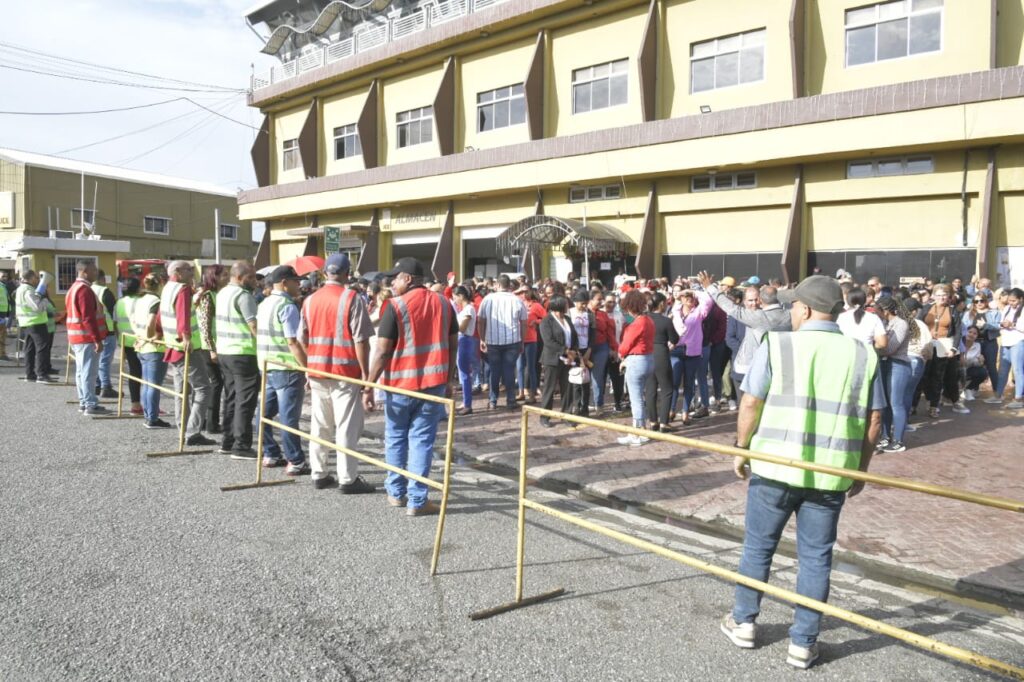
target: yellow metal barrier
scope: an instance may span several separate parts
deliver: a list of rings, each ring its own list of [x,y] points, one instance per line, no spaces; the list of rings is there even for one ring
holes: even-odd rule
[[[743,575],[739,573],[606,527],[576,517],[527,498],[528,435],[529,413],[569,421],[620,433],[643,436],[651,439],[703,450],[731,457],[736,456],[835,475],[885,486],[921,492],[1016,512],[1024,512],[1024,502],[1009,500],[917,482],[795,460],[689,438],[575,416],[531,406],[523,406],[521,425],[515,601],[469,615],[474,621],[559,596],[564,592],[562,588],[528,598],[523,598],[526,510],[530,509],[722,578],[843,620],[869,631],[887,635],[922,649],[995,673],[1024,681],[1024,669],[1001,661],[920,635]]]
[[[455,405],[454,400],[329,373],[293,364],[264,360],[261,369],[261,388],[259,408],[260,418],[257,445],[256,476],[254,482],[221,486],[221,491],[233,491],[273,485],[292,483],[294,479],[262,481],[262,448],[265,426],[270,426],[343,454],[416,481],[441,492],[441,499],[430,570],[432,576],[436,574],[448,503],[453,452]],[[274,366],[283,369],[302,372],[309,376],[339,381],[358,386],[371,388],[446,405],[448,414],[443,479],[440,483],[399,468],[379,459],[336,444],[264,417],[264,404],[266,393],[266,377],[268,366]]]

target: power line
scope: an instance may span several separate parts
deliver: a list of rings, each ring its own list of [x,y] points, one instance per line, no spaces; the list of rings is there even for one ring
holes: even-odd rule
[[[32,112],[28,111],[0,111],[0,115],[14,115],[47,116],[84,115],[101,114],[134,110],[154,107],[189,99],[184,97],[175,98],[146,104],[98,110],[80,111],[43,112],[37,111]]]
[[[211,110],[209,114],[194,125],[168,140],[148,150],[121,161],[116,165],[126,165],[161,149],[190,134],[212,120],[214,115],[224,117],[219,112]],[[226,103],[223,102],[216,106],[224,107]]]
[[[152,85],[122,81],[75,76],[59,73],[55,73],[4,64],[0,64],[1,68],[73,80],[128,87],[158,90],[189,92],[227,93],[225,89],[205,89]],[[244,93],[246,90],[237,89],[230,92]]]
[[[218,89],[226,91],[239,91],[238,89],[225,86],[215,85],[165,77],[124,69],[57,55],[40,51],[10,43],[0,41],[0,45],[9,49],[28,53],[44,57],[49,59],[83,65],[103,70],[168,82],[201,87]]]
[[[200,113],[194,110],[163,120],[151,125],[107,138],[79,146],[54,152],[53,155],[58,156],[114,141],[156,128],[180,119]]]

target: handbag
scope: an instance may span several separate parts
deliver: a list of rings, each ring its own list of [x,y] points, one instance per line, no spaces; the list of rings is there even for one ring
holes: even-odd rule
[[[583,385],[590,383],[590,371],[585,367],[572,367],[569,371],[568,380],[570,384]]]

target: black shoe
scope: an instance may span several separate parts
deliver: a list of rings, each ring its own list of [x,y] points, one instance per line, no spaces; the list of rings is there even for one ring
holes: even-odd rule
[[[107,415],[111,414],[111,411],[101,405],[97,405],[92,407],[87,407],[84,414],[91,416],[98,416]]]
[[[247,448],[235,448],[231,453],[230,458],[237,460],[254,460],[259,457],[253,448],[249,447]]]
[[[207,433],[214,435],[218,435],[224,433],[220,426],[216,425],[213,425],[206,428]]]
[[[186,440],[186,445],[191,446],[209,446],[217,444],[213,439],[208,438],[199,433],[188,437]]]
[[[227,445],[223,445],[216,450],[217,454],[227,455],[231,455],[233,452],[233,446]]]
[[[359,475],[353,482],[340,485],[340,492],[347,495],[352,494],[363,494],[372,493],[375,491],[375,487],[367,482]]]
[[[325,477],[313,480],[313,485],[315,489],[320,490],[332,488],[337,486],[337,481],[334,476],[330,475],[325,476]]]
[[[888,444],[883,448],[884,452],[891,453],[899,452],[903,452],[907,449],[904,443],[900,441],[894,441],[890,440]]]
[[[540,420],[541,425],[547,428],[553,428],[555,425],[550,419],[545,417]]]
[[[173,428],[171,424],[159,418],[152,421],[145,421],[145,428],[150,429],[169,429]]]
[[[56,385],[60,383],[57,379],[45,375],[36,379],[35,383],[39,384]]]

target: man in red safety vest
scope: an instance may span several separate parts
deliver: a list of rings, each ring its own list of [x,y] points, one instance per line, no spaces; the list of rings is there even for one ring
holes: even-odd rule
[[[388,386],[439,396],[449,395],[455,378],[458,329],[452,305],[442,294],[424,288],[425,268],[416,258],[400,258],[393,269],[381,274],[393,278],[391,286],[395,295],[382,310],[378,332],[378,353],[369,374],[369,380],[375,382],[383,375],[381,382]],[[437,425],[446,412],[443,404],[388,392],[385,404],[385,458],[388,463],[423,477],[429,476]],[[390,472],[385,481],[389,504],[396,507],[407,506],[407,515],[416,516],[436,513],[439,507],[427,500],[427,485]],[[372,389],[363,389],[364,403],[371,410],[373,405]]]
[[[363,379],[368,375],[369,338],[375,333],[363,298],[345,285],[351,268],[350,260],[346,254],[332,254],[325,263],[326,284],[307,298],[303,305],[300,338],[307,356],[307,366],[311,369],[350,378]],[[364,426],[364,408],[360,398],[360,386],[310,374],[312,435],[355,451]],[[358,475],[358,460],[338,452],[337,458],[338,480],[327,472],[327,448],[311,440],[310,446],[311,476],[315,489],[326,489],[339,485],[342,494],[357,494],[372,493],[375,488]]]
[[[78,393],[80,411],[89,415],[108,414],[107,409],[99,405],[95,388],[98,379],[100,356],[104,340],[108,335],[105,316],[102,304],[91,287],[98,276],[98,269],[94,261],[84,259],[77,262],[77,278],[68,291],[65,298],[67,331],[69,347],[75,358],[76,385]]]

